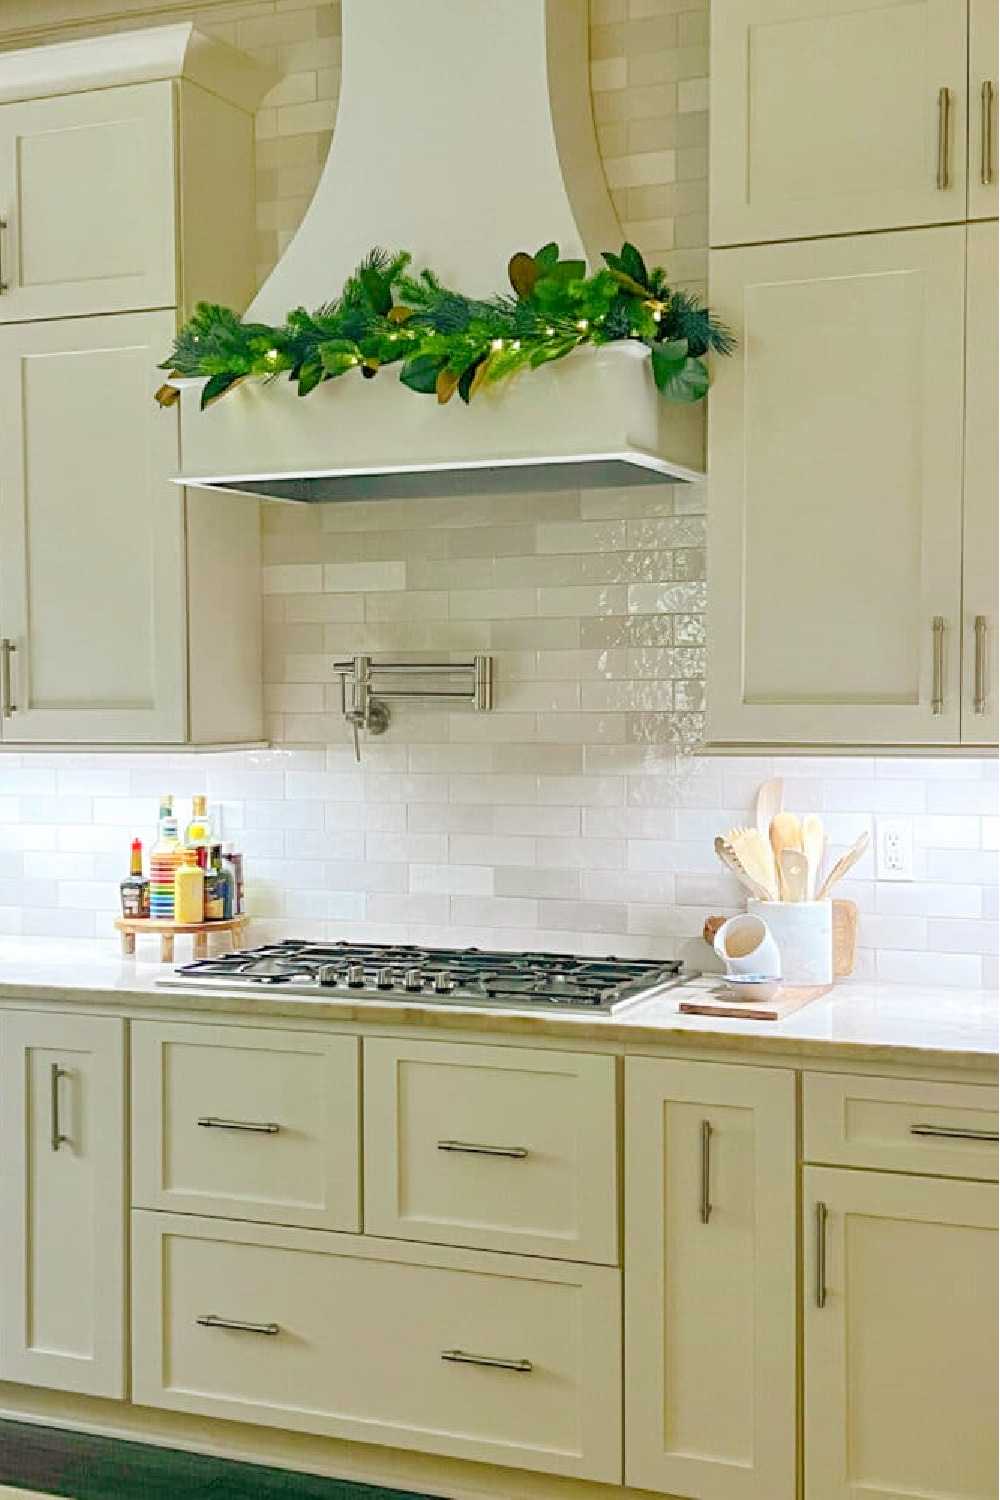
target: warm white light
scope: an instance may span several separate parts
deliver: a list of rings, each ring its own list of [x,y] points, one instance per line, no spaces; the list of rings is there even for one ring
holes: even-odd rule
[[[581,331],[587,331],[589,327],[589,322],[585,319],[577,320],[576,327]]]
[[[503,339],[497,338],[491,341],[491,347],[494,352],[498,352],[504,348],[504,343]]]

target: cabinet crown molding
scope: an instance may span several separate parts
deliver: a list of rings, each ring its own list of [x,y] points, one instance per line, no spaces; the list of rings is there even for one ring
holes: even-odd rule
[[[0,104],[17,101],[168,79],[185,79],[250,114],[277,80],[272,71],[241,51],[203,33],[190,23],[178,23],[0,53]]]

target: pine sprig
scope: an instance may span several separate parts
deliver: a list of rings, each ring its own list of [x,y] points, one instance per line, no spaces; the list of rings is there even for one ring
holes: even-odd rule
[[[160,366],[178,376],[208,378],[201,397],[203,407],[247,376],[270,379],[286,374],[304,396],[319,384],[357,369],[370,379],[384,366],[398,364],[402,383],[445,402],[456,392],[467,403],[481,386],[565,356],[582,345],[640,340],[650,348],[655,383],[668,401],[689,402],[701,399],[710,383],[705,354],[731,355],[737,345],[733,333],[690,293],[669,288],[663,268],[647,268],[637,248],[626,243],[618,254],[605,253],[606,268],[587,278],[583,261],[561,259],[554,241],[531,255],[520,251],[509,264],[515,294],[476,300],[445,286],[429,267],[412,276],[410,254],[374,247],[347,281],[339,297],[312,312],[296,307],[282,327],[245,322],[231,309],[202,302],[177,335],[169,357]]]

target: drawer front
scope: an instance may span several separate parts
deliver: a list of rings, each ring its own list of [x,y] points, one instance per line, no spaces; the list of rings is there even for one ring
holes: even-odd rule
[[[360,1228],[359,1110],[359,1046],[357,1037],[210,1025],[139,1022],[133,1026],[133,1205],[353,1232]]]
[[[615,1060],[609,1057],[529,1049],[441,1044],[377,1038],[365,1042],[365,1222],[367,1233],[609,1264],[618,1264]]]
[[[805,1074],[803,1081],[804,1158],[812,1162],[996,1181],[998,1174],[998,1090],[990,1086],[948,1084],[842,1075]]]
[[[136,1212],[133,1217],[133,1399],[140,1404],[610,1482],[621,1483],[620,1279],[617,1271],[315,1233]]]

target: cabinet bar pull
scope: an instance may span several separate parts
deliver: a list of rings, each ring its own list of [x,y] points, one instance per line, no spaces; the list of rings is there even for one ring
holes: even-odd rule
[[[933,639],[933,670],[931,711],[934,716],[942,715],[944,705],[944,648],[945,622],[943,617],[935,616],[932,623]]]
[[[199,1326],[232,1330],[270,1336],[276,1336],[280,1330],[279,1325],[273,1322],[261,1324],[221,1318],[214,1314],[196,1316],[196,1322]]]
[[[50,1111],[51,1133],[51,1149],[56,1153],[60,1148],[61,1144],[70,1142],[70,1137],[61,1132],[59,1117],[59,1079],[69,1076],[69,1070],[64,1069],[54,1062],[50,1070]]]
[[[701,1125],[701,1178],[700,1217],[703,1224],[709,1223],[712,1207],[710,1199],[710,1160],[712,1128],[709,1120],[702,1120]]]
[[[916,1124],[910,1126],[910,1134],[919,1137],[990,1142],[997,1143],[1000,1139],[1000,1135],[997,1131],[979,1130],[973,1128],[945,1127],[928,1124]]]
[[[0,296],[9,289],[9,284],[4,278],[2,260],[2,256],[3,238],[8,226],[6,218],[0,217]]]
[[[5,718],[10,718],[17,710],[16,705],[12,700],[11,678],[12,680],[11,659],[16,650],[15,644],[9,638],[3,638],[0,642],[0,714]]]
[[[217,1117],[202,1117],[197,1120],[198,1126],[206,1128],[215,1128],[258,1133],[277,1134],[280,1129],[279,1123],[269,1122],[259,1122],[232,1120]]]
[[[512,1159],[525,1159],[529,1154],[529,1149],[521,1146],[497,1146],[452,1140],[442,1140],[437,1142],[437,1149],[443,1151],[500,1157]]]
[[[936,186],[940,190],[946,190],[950,187],[949,171],[950,90],[946,87],[941,87],[938,93],[938,113],[937,166]]]
[[[981,184],[988,187],[993,184],[992,139],[992,118],[994,94],[994,87],[992,81],[983,81],[981,93]]]
[[[815,1300],[817,1308],[825,1308],[827,1292],[826,1283],[826,1230],[828,1211],[825,1202],[817,1202],[815,1209],[816,1249],[816,1271]]]
[[[510,1359],[473,1353],[458,1349],[441,1350],[441,1360],[448,1362],[469,1364],[519,1373],[531,1373],[533,1369],[531,1361],[524,1359]]]
[[[986,657],[988,624],[986,615],[976,615],[974,623],[975,646],[974,689],[973,710],[975,714],[982,715],[986,713],[987,684]]]

